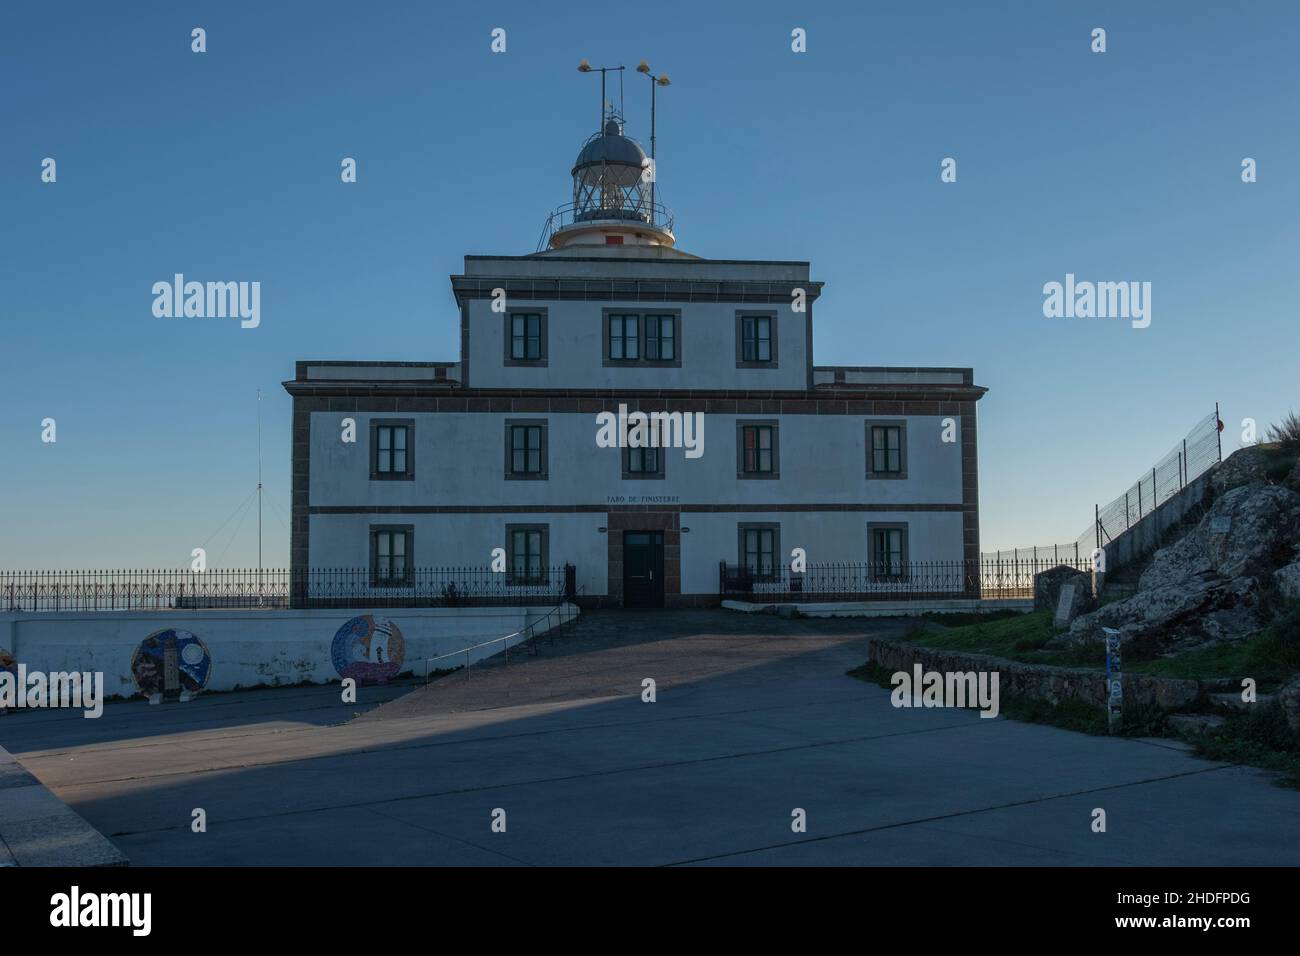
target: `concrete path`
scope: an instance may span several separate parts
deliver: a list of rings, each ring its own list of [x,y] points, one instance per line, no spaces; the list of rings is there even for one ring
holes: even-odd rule
[[[343,705],[335,686],[210,695],[183,705],[115,704],[97,722],[60,712],[28,712],[0,719],[0,743],[139,865],[205,864],[370,865],[720,864],[1013,865],[1300,865],[1300,794],[1272,786],[1266,773],[1194,759],[1178,744],[1092,737],[960,711],[893,709],[887,691],[843,675],[864,661],[867,637],[899,635],[899,621],[793,620],[713,611],[594,612],[534,658],[512,657],[432,684],[363,688],[360,705]],[[208,833],[191,833],[191,810],[207,811]],[[807,811],[807,833],[791,832],[793,809]],[[1094,807],[1107,811],[1107,832],[1091,832]],[[657,702],[642,703],[642,679],[656,680]],[[505,810],[506,833],[492,832],[493,812]]]

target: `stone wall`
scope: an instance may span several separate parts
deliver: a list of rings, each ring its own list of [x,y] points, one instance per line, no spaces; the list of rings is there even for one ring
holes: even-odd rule
[[[999,672],[999,693],[1057,704],[1067,700],[1077,700],[1101,708],[1107,704],[1107,690],[1103,671],[1020,663],[993,656],[929,648],[900,641],[873,639],[868,644],[868,659],[890,671],[911,671],[914,663],[920,663],[924,669],[942,672]],[[1124,705],[1155,704],[1170,711],[1180,709],[1194,702],[1200,694],[1200,686],[1197,681],[1132,674],[1123,676]]]

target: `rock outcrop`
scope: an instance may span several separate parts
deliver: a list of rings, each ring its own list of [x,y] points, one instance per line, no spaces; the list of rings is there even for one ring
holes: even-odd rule
[[[1293,468],[1283,481],[1283,485],[1295,491],[1300,492],[1300,458],[1298,458]]]
[[[1211,642],[1240,640],[1254,634],[1265,624],[1258,613],[1259,587],[1279,566],[1294,560],[1296,544],[1300,539],[1300,493],[1258,479],[1232,487],[1230,478],[1227,491],[1220,495],[1196,527],[1172,545],[1157,552],[1139,580],[1137,594],[1074,620],[1065,639],[1070,643],[1102,642],[1102,627],[1119,628],[1122,642],[1152,637],[1169,650]],[[1249,463],[1238,469],[1237,475],[1251,471]],[[1294,576],[1289,572],[1283,575],[1289,588]],[[1239,451],[1222,468],[1243,455]]]
[[[1300,737],[1300,677],[1286,685],[1277,692],[1276,698],[1282,707],[1291,730]]]
[[[1273,577],[1278,590],[1284,597],[1295,600],[1300,600],[1300,559],[1275,571]]]
[[[1215,496],[1221,496],[1231,490],[1246,484],[1263,479],[1266,473],[1266,459],[1264,450],[1259,444],[1241,448],[1219,464],[1210,477],[1210,486]]]

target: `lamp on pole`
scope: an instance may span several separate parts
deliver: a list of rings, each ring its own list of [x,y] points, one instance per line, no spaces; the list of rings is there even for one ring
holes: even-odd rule
[[[577,67],[578,71],[583,73],[600,72],[601,76],[601,98],[600,117],[597,129],[598,133],[603,131],[605,120],[606,92],[606,72],[620,72],[624,70],[625,66],[611,67],[592,67],[587,59],[583,58]]]
[[[651,222],[653,226],[655,217],[655,192],[657,175],[656,158],[656,122],[657,88],[661,86],[666,87],[670,85],[670,80],[666,74],[658,75],[651,73],[648,63],[642,58],[635,71],[645,75],[650,79],[652,95],[651,118],[651,161],[652,167],[650,204]]]

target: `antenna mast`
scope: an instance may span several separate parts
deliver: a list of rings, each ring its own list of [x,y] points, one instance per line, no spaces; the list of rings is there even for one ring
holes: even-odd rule
[[[652,73],[647,62],[643,58],[636,68],[637,72],[647,76],[651,82],[652,101],[651,106],[651,165],[650,198],[651,224],[654,225],[655,207],[655,195],[657,175],[656,158],[656,134],[657,88],[661,86],[666,87],[670,85],[670,81],[666,73],[658,75]]]
[[[623,66],[594,68],[584,57],[577,68],[580,73],[601,72],[601,92],[600,115],[597,131],[598,134],[603,131],[606,120],[606,73],[611,72],[620,72],[620,113],[622,109],[622,71],[626,68]]]
[[[261,410],[262,392],[260,387],[257,391],[257,406],[258,462],[257,483],[258,505],[258,559],[259,581],[259,592],[261,591],[263,562],[262,551],[262,491],[263,487],[262,478],[262,421]]]

